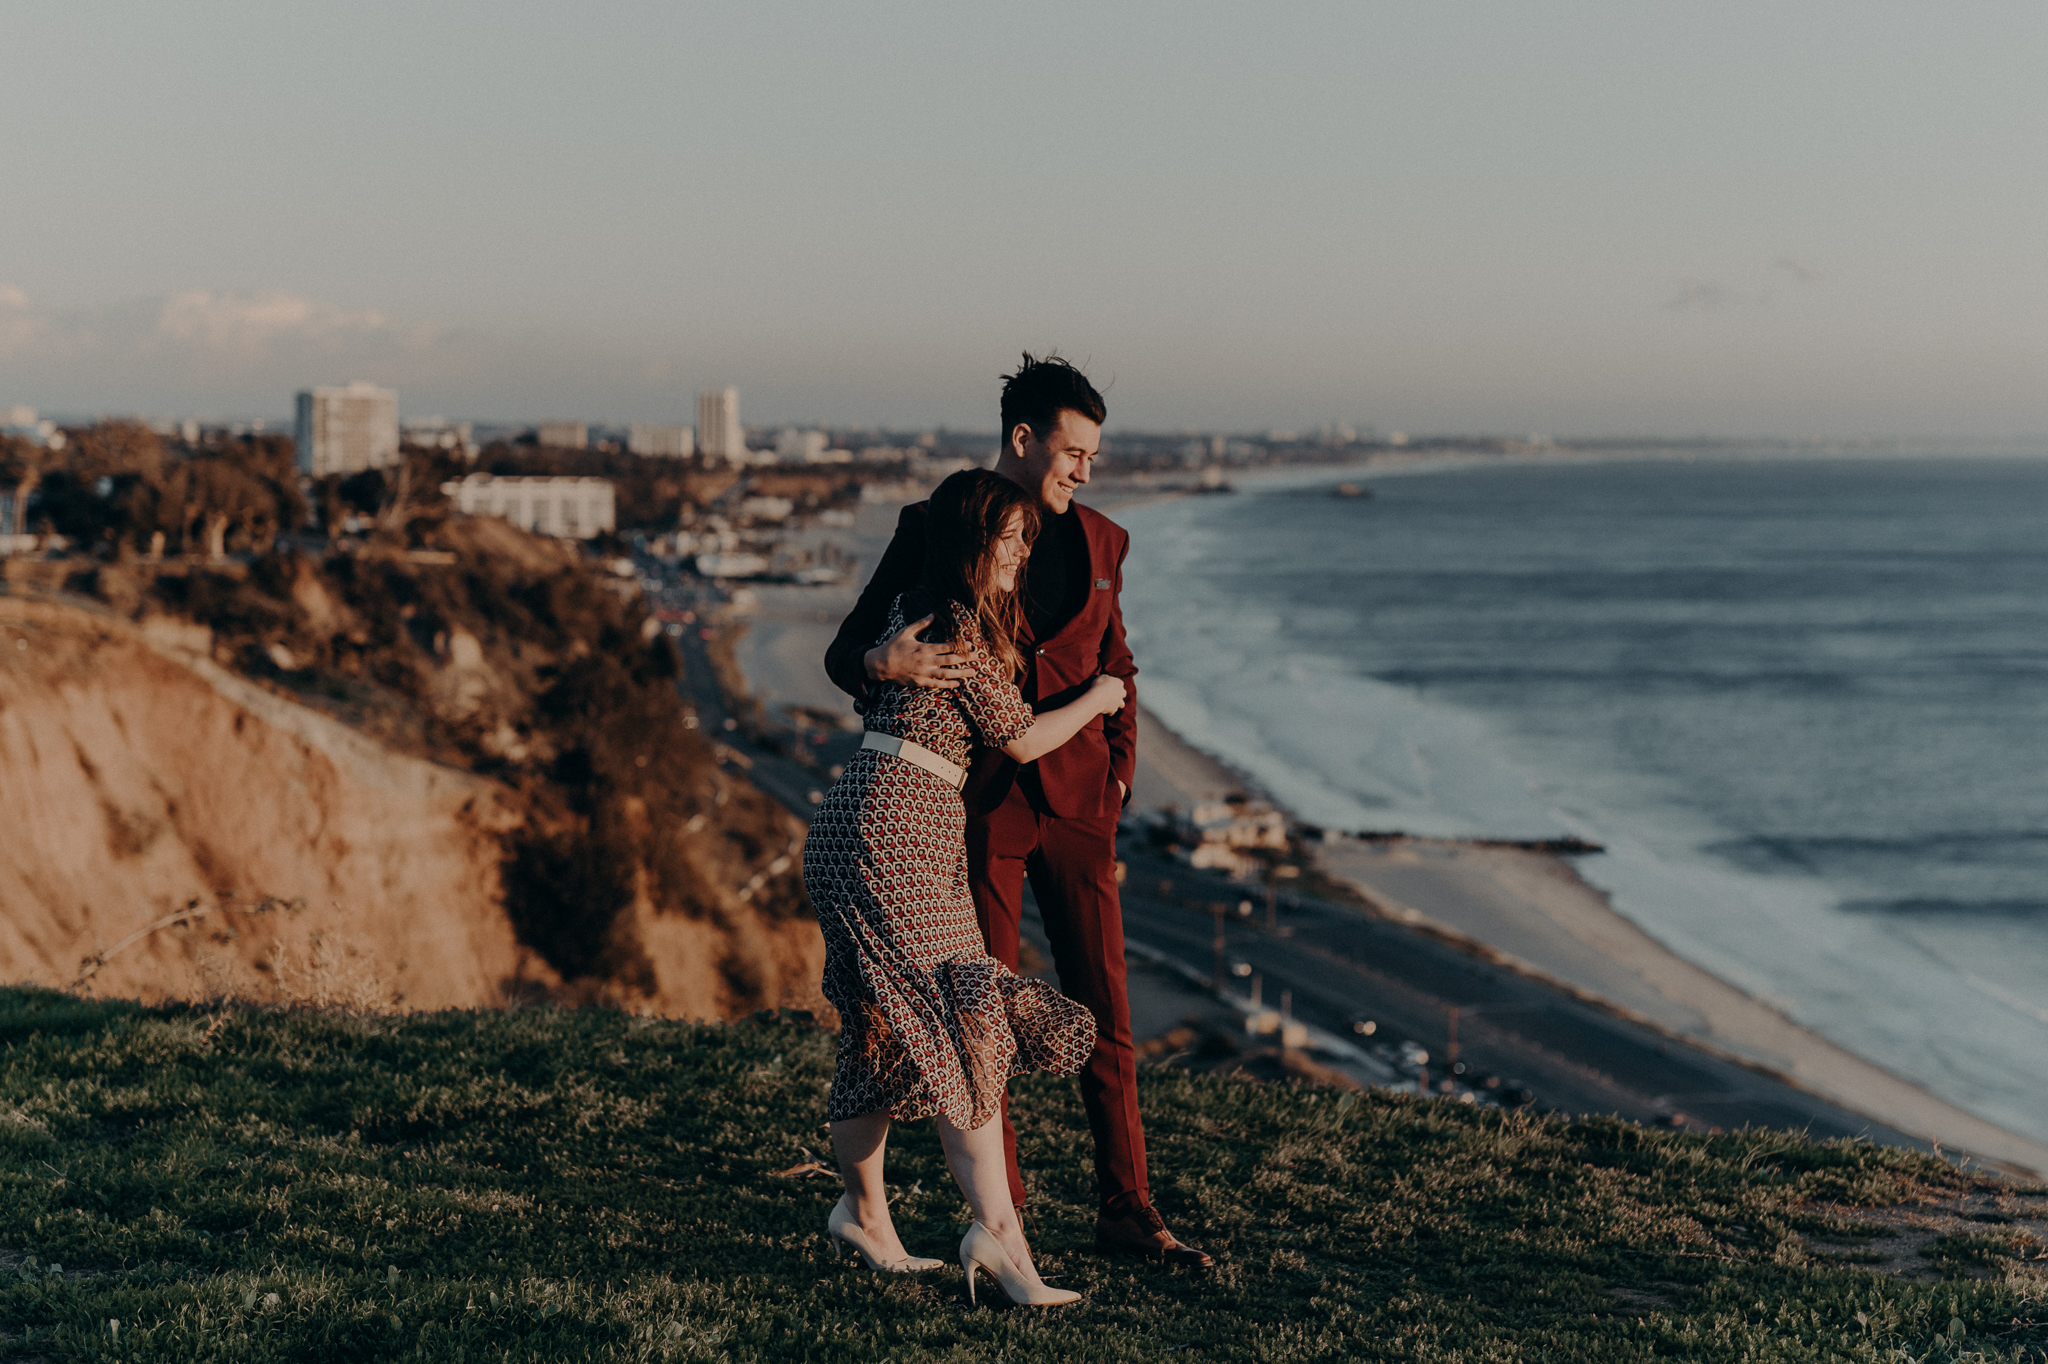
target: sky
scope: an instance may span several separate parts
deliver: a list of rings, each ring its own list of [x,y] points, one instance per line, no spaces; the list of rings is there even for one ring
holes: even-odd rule
[[[1259,431],[1343,421],[1388,431],[1574,435],[2004,435],[2048,432],[2048,8],[2029,4],[1753,3],[1077,4],[483,3],[0,3],[0,400],[62,414],[285,415],[296,388],[362,378],[396,387],[407,416],[691,422],[697,388],[737,384],[747,422],[993,429],[996,382],[1023,349],[1059,348],[1106,388],[1111,427]]]

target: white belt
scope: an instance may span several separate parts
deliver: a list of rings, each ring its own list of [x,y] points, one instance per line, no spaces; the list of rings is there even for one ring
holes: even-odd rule
[[[861,748],[881,751],[936,775],[956,789],[963,787],[967,771],[930,750],[912,741],[873,731],[866,731]]]

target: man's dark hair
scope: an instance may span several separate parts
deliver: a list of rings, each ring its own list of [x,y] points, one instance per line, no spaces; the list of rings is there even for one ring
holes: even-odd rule
[[[1082,372],[1054,352],[1040,359],[1024,351],[1020,368],[1013,374],[1004,377],[1001,395],[1001,437],[1005,450],[1016,425],[1026,422],[1039,440],[1047,439],[1057,427],[1060,411],[1071,410],[1100,425],[1106,417],[1106,406],[1101,395]]]

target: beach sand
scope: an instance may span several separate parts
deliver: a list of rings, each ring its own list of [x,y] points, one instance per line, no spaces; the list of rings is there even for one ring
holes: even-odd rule
[[[1604,895],[1581,879],[1568,858],[1517,848],[1450,840],[1337,838],[1318,847],[1320,870],[1354,888],[1377,913],[1708,1052],[1759,1070],[1878,1122],[2000,1167],[2038,1177],[2048,1173],[2048,1146],[1998,1128],[1838,1047],[1765,1004],[1679,957],[1612,908]],[[858,559],[852,580],[834,588],[757,588],[752,628],[737,653],[750,684],[765,704],[810,706],[851,715],[850,705],[822,674],[823,653],[894,528],[896,507],[864,505],[853,529],[832,536]],[[1252,791],[1238,773],[1185,742],[1141,708],[1132,808],[1179,807]],[[1185,993],[1176,989],[1147,1002],[1149,1013],[1187,1007]],[[1132,498],[1090,497],[1105,512]]]
[[[749,587],[749,603],[741,613],[748,626],[735,647],[735,655],[756,699],[771,711],[793,705],[855,721],[850,699],[833,685],[822,667],[825,652],[893,534],[900,507],[893,503],[862,503],[850,529],[808,531],[791,543],[798,548],[826,542],[849,552],[856,561],[854,571],[842,583],[810,586],[771,584]]]
[[[1452,942],[1497,965],[1546,982],[1705,1051],[1773,1074],[1787,1083],[1948,1150],[2039,1177],[2048,1171],[2048,1147],[1985,1121],[1857,1057],[1673,953],[1611,907],[1605,895],[1581,879],[1567,858],[1519,848],[1435,839],[1359,840],[1341,837],[1318,847],[1319,869],[1355,888],[1380,915]],[[1179,804],[1250,790],[1231,769],[1189,745],[1148,715],[1141,714],[1138,790],[1149,804]]]

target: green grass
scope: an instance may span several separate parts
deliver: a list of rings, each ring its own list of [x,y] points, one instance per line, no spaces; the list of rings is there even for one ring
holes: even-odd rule
[[[1501,1361],[2043,1359],[2039,1282],[2014,1259],[2040,1250],[2005,1232],[1941,1242],[1922,1283],[1874,1273],[1850,1259],[1872,1233],[1811,1208],[1963,1193],[1989,1181],[1910,1152],[1755,1131],[1704,1138],[1609,1121],[1543,1120],[1437,1103],[1149,1072],[1143,1086],[1157,1200],[1174,1227],[1220,1256],[1208,1275],[1094,1258],[1087,1131],[1070,1083],[1018,1084],[1043,1268],[1088,1299],[1058,1311],[970,1309],[958,1271],[883,1277],[831,1259],[823,1230],[836,1182],[774,1175],[817,1151],[834,1038],[793,1020],[706,1027],[558,1010],[361,1017],[329,1012],[137,1007],[18,988],[0,996],[0,1356],[56,1360],[941,1359],[982,1360],[1332,1359]],[[903,1125],[891,1156],[899,1227],[912,1251],[945,1255],[965,1221],[929,1124]]]

